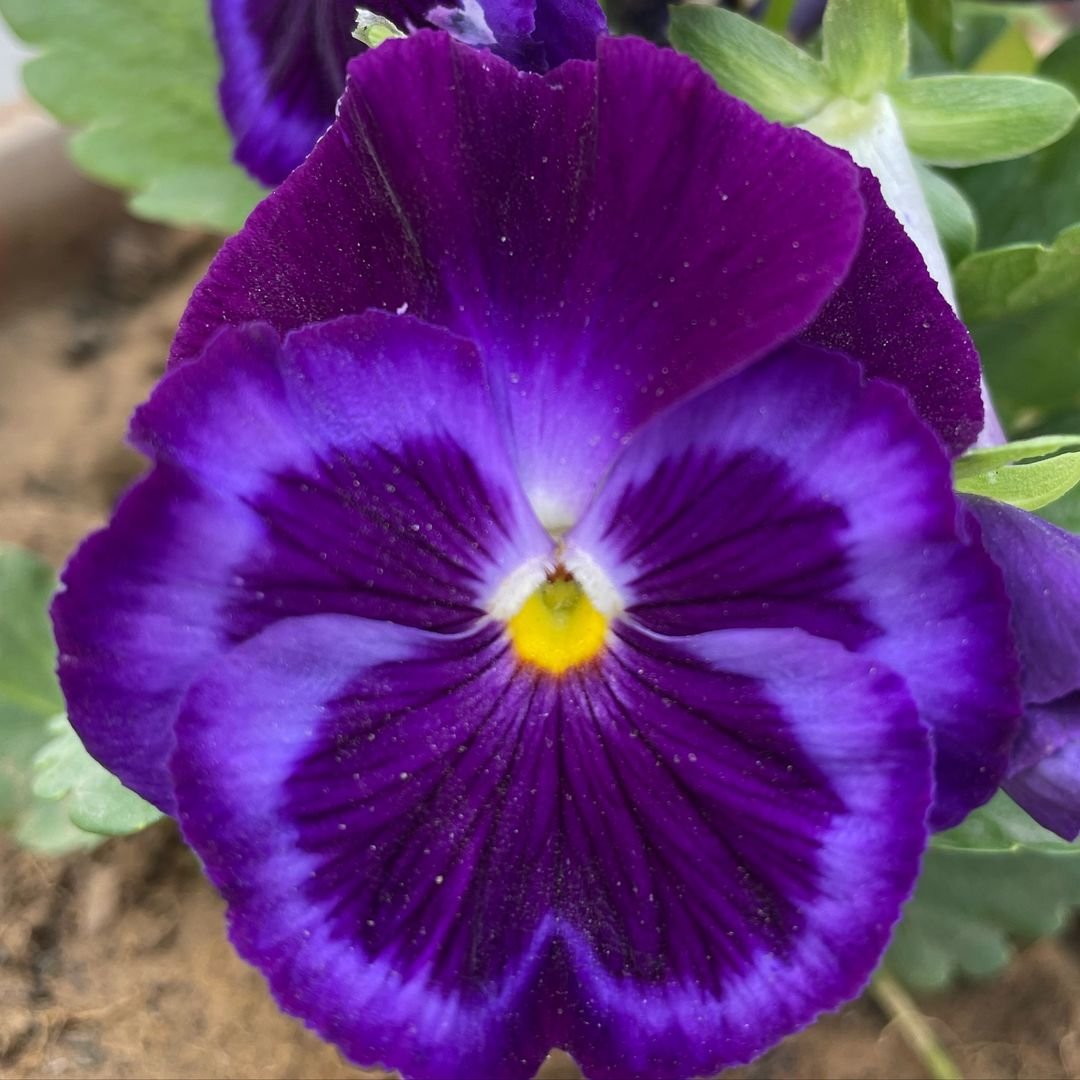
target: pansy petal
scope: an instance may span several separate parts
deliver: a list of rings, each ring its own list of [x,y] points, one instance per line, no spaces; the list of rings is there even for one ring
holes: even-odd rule
[[[498,584],[521,563],[547,554],[551,542],[529,509],[513,474],[478,358],[469,343],[407,318],[371,313],[295,332],[281,345],[267,326],[220,334],[200,361],[168,376],[133,421],[133,437],[158,465],[121,503],[110,527],[87,540],[71,562],[54,608],[62,681],[75,726],[93,754],[132,787],[165,809],[173,808],[165,767],[175,713],[188,683],[210,659],[279,618],[301,614],[340,611],[452,632],[478,619]]]
[[[944,828],[990,797],[1003,774],[1018,712],[1015,659],[1008,629],[1008,607],[999,573],[974,536],[959,533],[948,460],[903,393],[882,381],[864,382],[858,365],[844,357],[806,346],[794,346],[670,410],[636,435],[606,480],[596,502],[569,536],[571,559],[595,560],[633,617],[662,634],[692,634],[726,627],[795,626],[880,659],[905,678],[935,741],[938,786],[933,823]]]
[[[986,549],[1002,571],[1012,607],[1012,624],[1021,659],[1024,701],[1046,703],[1080,690],[1080,556],[1080,537],[1067,532],[1029,512],[989,499],[969,495],[963,500],[980,525]]]
[[[596,54],[598,37],[606,32],[607,24],[602,7],[594,0],[537,0],[535,7],[535,28],[533,37],[543,57],[545,69],[550,69],[569,59],[593,59]]]
[[[868,170],[860,169],[862,193],[868,211],[861,247],[848,277],[803,337],[808,342],[837,349],[861,361],[868,375],[898,384],[908,393],[919,415],[934,430],[953,454],[959,454],[976,440],[983,422],[979,359],[967,330],[938,290],[915,245],[881,196],[879,182]]]
[[[1021,686],[1024,708],[1020,731],[1011,755],[1007,792],[1038,821],[1071,840],[1080,832],[1080,642],[1076,614],[1080,609],[1080,538],[1028,512],[990,499],[968,496],[964,502],[980,526],[984,544],[1002,572],[1012,608],[1011,621],[1021,661]]]
[[[211,0],[212,17],[223,67],[220,95],[222,110],[235,139],[235,158],[257,178],[270,186],[278,183],[302,162],[333,119],[335,105],[344,87],[347,60],[363,48],[351,34],[356,22],[356,0],[308,0],[300,5],[294,0]],[[401,7],[403,15],[410,11],[410,5],[390,0],[390,8]]]
[[[182,828],[230,905],[231,937],[239,952],[263,970],[281,1006],[302,1018],[358,1063],[383,1063],[413,1077],[531,1077],[550,1048],[542,1027],[523,1014],[552,928],[544,915],[543,884],[555,874],[543,798],[531,798],[528,787],[551,770],[535,757],[538,734],[526,724],[528,686],[514,686],[498,630],[460,640],[338,615],[283,621],[227,655],[193,688],[178,724],[180,739],[174,766]],[[521,878],[535,874],[537,890],[521,889]]]
[[[796,631],[732,632],[676,644],[622,627],[600,664],[554,679],[516,663],[497,626],[452,639],[336,615],[280,622],[223,658],[192,688],[183,710],[174,762],[182,827],[230,905],[231,934],[240,952],[263,969],[278,1000],[361,1063],[382,1062],[412,1077],[530,1077],[551,1044],[570,1048],[588,1076],[627,1078],[701,1074],[740,1061],[854,993],[872,971],[916,874],[930,789],[930,748],[902,682],[879,665]]]
[[[601,39],[597,64],[566,63],[542,79],[433,33],[418,33],[406,41],[391,41],[353,62],[339,118],[306,163],[257,209],[241,233],[228,242],[194,295],[174,345],[174,363],[188,359],[223,324],[265,320],[280,330],[372,307],[407,312],[462,333],[480,346],[509,419],[525,488],[549,520],[576,514],[624,436],[669,402],[763,355],[807,326],[848,273],[862,232],[863,208],[855,166],[809,135],[770,124],[724,92],[691,60],[632,39]]]
[[[622,915],[620,944],[604,919],[568,935],[568,952],[590,1008],[573,1014],[574,1036],[569,1046],[588,1076],[600,1079],[703,1075],[752,1059],[775,1041],[856,994],[871,975],[913,884],[926,835],[923,816],[930,797],[930,751],[904,683],[881,665],[796,630],[727,631],[672,641],[624,628],[608,664],[605,691],[588,690],[605,747],[607,764],[634,810],[634,824],[583,836],[578,863],[590,852],[599,870],[584,886],[616,906],[649,890],[647,903],[634,922]],[[579,744],[570,780],[588,776],[599,819],[613,819],[604,764],[596,765]]]
[[[1022,730],[1013,751],[1009,778],[1003,785],[1008,794],[1039,823],[1071,842],[1080,834],[1080,692],[1047,705],[1026,705]]]

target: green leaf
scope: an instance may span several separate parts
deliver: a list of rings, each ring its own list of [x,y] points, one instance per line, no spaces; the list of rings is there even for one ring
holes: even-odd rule
[[[980,351],[993,397],[1006,424],[1021,422],[1030,427],[1041,412],[1058,412],[1080,405],[1080,307],[1075,300],[1080,288],[1080,224],[1064,230],[1048,248],[1036,244],[1014,245],[972,255],[961,263],[955,275],[960,307]]]
[[[987,977],[1002,969],[1013,956],[1013,941],[1032,939],[1060,932],[1080,903],[1080,859],[1034,851],[984,853],[932,849],[927,853],[917,888],[896,931],[885,962],[894,975],[914,990],[940,990],[959,977]]]
[[[1037,823],[1003,791],[999,791],[989,803],[975,810],[957,827],[935,835],[931,841],[933,848],[944,851],[951,850],[993,852],[1014,852],[1024,850],[1038,850],[1061,854],[1080,854],[1080,845],[1064,840]]]
[[[1050,247],[1034,244],[1009,246],[977,253],[964,261],[956,270],[956,284],[961,309],[967,319],[974,321],[999,318],[1008,313],[1023,312],[1067,296],[1074,296],[1080,287],[1080,224],[1062,232]]]
[[[954,464],[955,479],[966,479],[1019,462],[1045,458],[1064,450],[1080,446],[1080,435],[1068,434],[1053,434],[1012,441],[1001,445],[969,451]]]
[[[1080,451],[1056,456],[1028,464],[1008,465],[955,481],[956,490],[962,493],[983,496],[1027,510],[1035,510],[1059,499],[1080,482]]]
[[[724,89],[745,101],[770,119],[788,124],[798,124],[822,108],[832,94],[821,63],[782,37],[742,16],[730,11],[693,5],[684,5],[671,9],[669,36],[675,48],[698,61]]]
[[[916,155],[933,165],[958,166],[1001,160],[1028,154],[1057,140],[1074,125],[1080,106],[1069,89],[1040,78],[1008,75],[970,75],[952,74],[917,78],[898,83],[891,91],[909,149]]]
[[[1075,125],[1063,138],[1035,154],[1016,161],[980,166],[953,175],[974,205],[979,219],[982,243],[989,247],[1035,241],[1049,244],[1063,230],[1080,221],[1080,125]],[[1080,34],[1075,34],[1064,42],[1041,63],[1040,76],[1058,81],[1080,96]]]
[[[954,40],[955,20],[952,0],[908,0],[909,13],[911,18],[923,31],[945,60],[952,61],[955,56]]]
[[[0,0],[0,12],[18,35],[43,53],[24,68],[27,90],[62,122],[84,129],[73,141],[70,152],[88,174],[134,193],[133,209],[142,215],[175,224],[203,226],[226,232],[237,230],[264,191],[232,161],[232,145],[219,111],[216,93],[219,67],[204,0]]]
[[[12,829],[20,840],[41,850],[57,853],[91,845],[96,842],[73,827],[66,817],[33,796],[31,782],[33,757],[49,738],[48,720],[64,707],[55,676],[56,655],[47,609],[57,583],[51,569],[37,557],[18,548],[0,546],[0,826]]]
[[[90,756],[65,716],[61,715],[49,722],[51,739],[35,754],[33,789],[34,795],[47,800],[64,800],[71,822],[83,831],[104,835],[123,835],[139,831],[163,817],[159,811],[128,788]]]
[[[903,75],[908,63],[908,18],[905,0],[829,0],[823,19],[823,59],[834,86],[844,96],[862,100],[891,85]]]
[[[1080,482],[1080,453],[1059,453],[1080,445],[1080,435],[1048,435],[1013,442],[1000,446],[971,451],[957,461],[954,467],[955,488],[961,492],[989,497],[1028,510],[1038,509],[1059,499]]]
[[[950,263],[955,264],[969,255],[975,246],[977,237],[977,225],[973,208],[959,189],[935,171],[916,162],[916,171],[936,229]]]

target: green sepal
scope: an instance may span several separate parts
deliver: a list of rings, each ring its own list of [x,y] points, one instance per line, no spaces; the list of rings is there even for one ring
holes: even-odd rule
[[[932,848],[943,851],[1014,852],[1025,850],[1042,851],[1064,855],[1080,854],[1080,845],[1065,840],[1040,825],[1004,792],[1000,790],[990,802],[972,812],[959,826],[932,836]]]
[[[829,0],[823,19],[823,60],[832,84],[842,96],[863,100],[889,87],[905,73],[908,61],[908,16],[905,0]]]
[[[954,468],[955,489],[961,493],[983,496],[1027,510],[1039,509],[1064,495],[1080,482],[1080,452],[1059,453],[1065,448],[1080,445],[1080,436],[1046,436],[971,452],[957,461]]]
[[[1080,109],[1074,95],[1065,87],[1041,78],[1007,75],[948,75],[922,77],[899,82],[890,90],[910,151],[931,164],[955,167],[1008,159],[1032,153],[1060,139],[1073,125]]]
[[[1080,903],[1080,859],[1038,851],[976,852],[931,849],[926,854],[916,892],[907,905],[884,962],[891,972],[910,988],[923,991],[944,989],[959,977],[985,978],[1003,969],[1014,954],[1014,941],[1033,939],[1061,932]]]
[[[264,191],[232,161],[232,140],[226,131],[216,98],[220,66],[210,30],[208,4],[197,0],[0,0],[0,12],[17,34],[43,54],[26,64],[25,80],[28,91],[62,122],[83,129],[70,144],[73,158],[89,175],[134,193],[133,211],[172,224],[201,226],[225,232],[237,230]]]
[[[973,208],[960,189],[931,168],[916,162],[915,167],[936,230],[950,264],[957,264],[972,252],[977,242],[977,224]]]
[[[128,788],[90,756],[64,714],[49,721],[50,740],[34,755],[33,793],[40,799],[63,801],[71,821],[76,827],[87,832],[108,836],[125,835],[139,831],[160,819],[164,815]]]
[[[782,37],[742,16],[730,11],[693,5],[684,5],[671,8],[669,36],[675,48],[696,60],[714,77],[720,86],[749,104],[770,119],[787,124],[798,124],[823,108],[832,93],[822,64]]]
[[[56,651],[46,609],[57,584],[52,569],[34,554],[14,547],[0,546],[0,826],[11,830],[21,844],[53,855],[92,846],[98,840],[75,828],[60,807],[35,797],[31,787],[33,757],[49,739],[48,720],[64,707],[55,675]]]
[[[956,268],[956,286],[960,305],[966,319],[973,321],[990,320],[1012,313],[1024,312],[1067,296],[1075,296],[1080,287],[1080,223],[1062,232],[1052,245],[1020,244],[979,252],[966,259]]]

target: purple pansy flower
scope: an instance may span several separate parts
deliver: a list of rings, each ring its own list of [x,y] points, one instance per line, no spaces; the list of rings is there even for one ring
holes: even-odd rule
[[[1022,663],[1023,722],[1014,748],[1005,791],[1039,823],[1072,841],[1080,834],[1080,581],[1080,538],[1025,511],[983,498],[969,497],[966,502],[980,523],[987,550],[1002,569],[1011,603],[1014,632]]]
[[[271,187],[285,178],[307,155],[334,118],[335,106],[344,88],[347,61],[365,48],[352,34],[357,20],[357,0],[210,0],[214,29],[224,68],[219,92],[223,113],[236,141],[235,158],[258,179]],[[606,28],[603,13],[596,0],[447,0],[379,0],[369,6],[404,30],[427,26],[443,28],[466,43],[488,49],[527,70],[544,72],[569,59],[593,59],[597,37]]]
[[[858,991],[876,964],[915,878],[928,827],[952,825],[993,793],[1004,771],[1019,705],[1003,581],[952,493],[949,454],[967,446],[982,423],[976,355],[869,175],[808,134],[768,124],[684,58],[630,39],[601,39],[598,59],[532,75],[443,35],[424,31],[353,60],[338,119],[310,156],[227,243],[185,313],[169,373],[135,419],[131,435],[155,466],[72,560],[54,610],[71,720],[96,758],[178,820],[229,904],[232,940],[265,973],[278,1000],[357,1060],[424,1077],[529,1077],[553,1044],[570,1050],[592,1078],[699,1075],[748,1058]]]

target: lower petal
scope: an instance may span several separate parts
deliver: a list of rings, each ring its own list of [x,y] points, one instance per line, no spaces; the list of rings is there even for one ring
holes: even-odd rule
[[[518,663],[497,625],[456,639],[334,615],[284,621],[235,649],[192,688],[181,716],[173,765],[184,831],[228,901],[234,942],[266,974],[279,1001],[362,1064],[376,1061],[423,1077],[529,1077],[552,1044],[571,1050],[591,1077],[703,1074],[744,1059],[857,992],[876,962],[915,876],[930,793],[930,751],[910,698],[899,678],[838,646],[790,630],[719,634],[676,644],[621,626],[601,662],[554,679]]]
[[[592,822],[613,821],[591,844],[605,855],[609,868],[596,882],[600,897],[634,885],[635,900],[644,894],[630,870],[637,864],[650,869],[648,898],[622,930],[627,946],[617,951],[586,921],[567,934],[566,948],[589,1009],[574,1013],[570,1047],[588,1075],[598,1080],[708,1074],[755,1057],[778,1040],[855,995],[873,971],[914,882],[926,836],[924,821],[931,790],[930,748],[905,686],[892,672],[800,631],[729,631],[673,641],[625,628],[612,652],[607,680],[630,741],[606,732],[612,771],[633,795],[620,829],[611,810],[594,803]]]
[[[338,616],[321,616],[280,622],[232,652],[193,687],[178,723],[178,749],[173,762],[182,829],[228,902],[232,940],[241,954],[264,972],[282,1009],[300,1017],[358,1064],[379,1064],[426,1078],[530,1078],[551,1047],[530,1000],[552,931],[545,885],[556,877],[545,814],[529,804],[544,764],[525,724],[531,689],[511,685],[513,665],[497,632],[452,641],[419,631]]]

